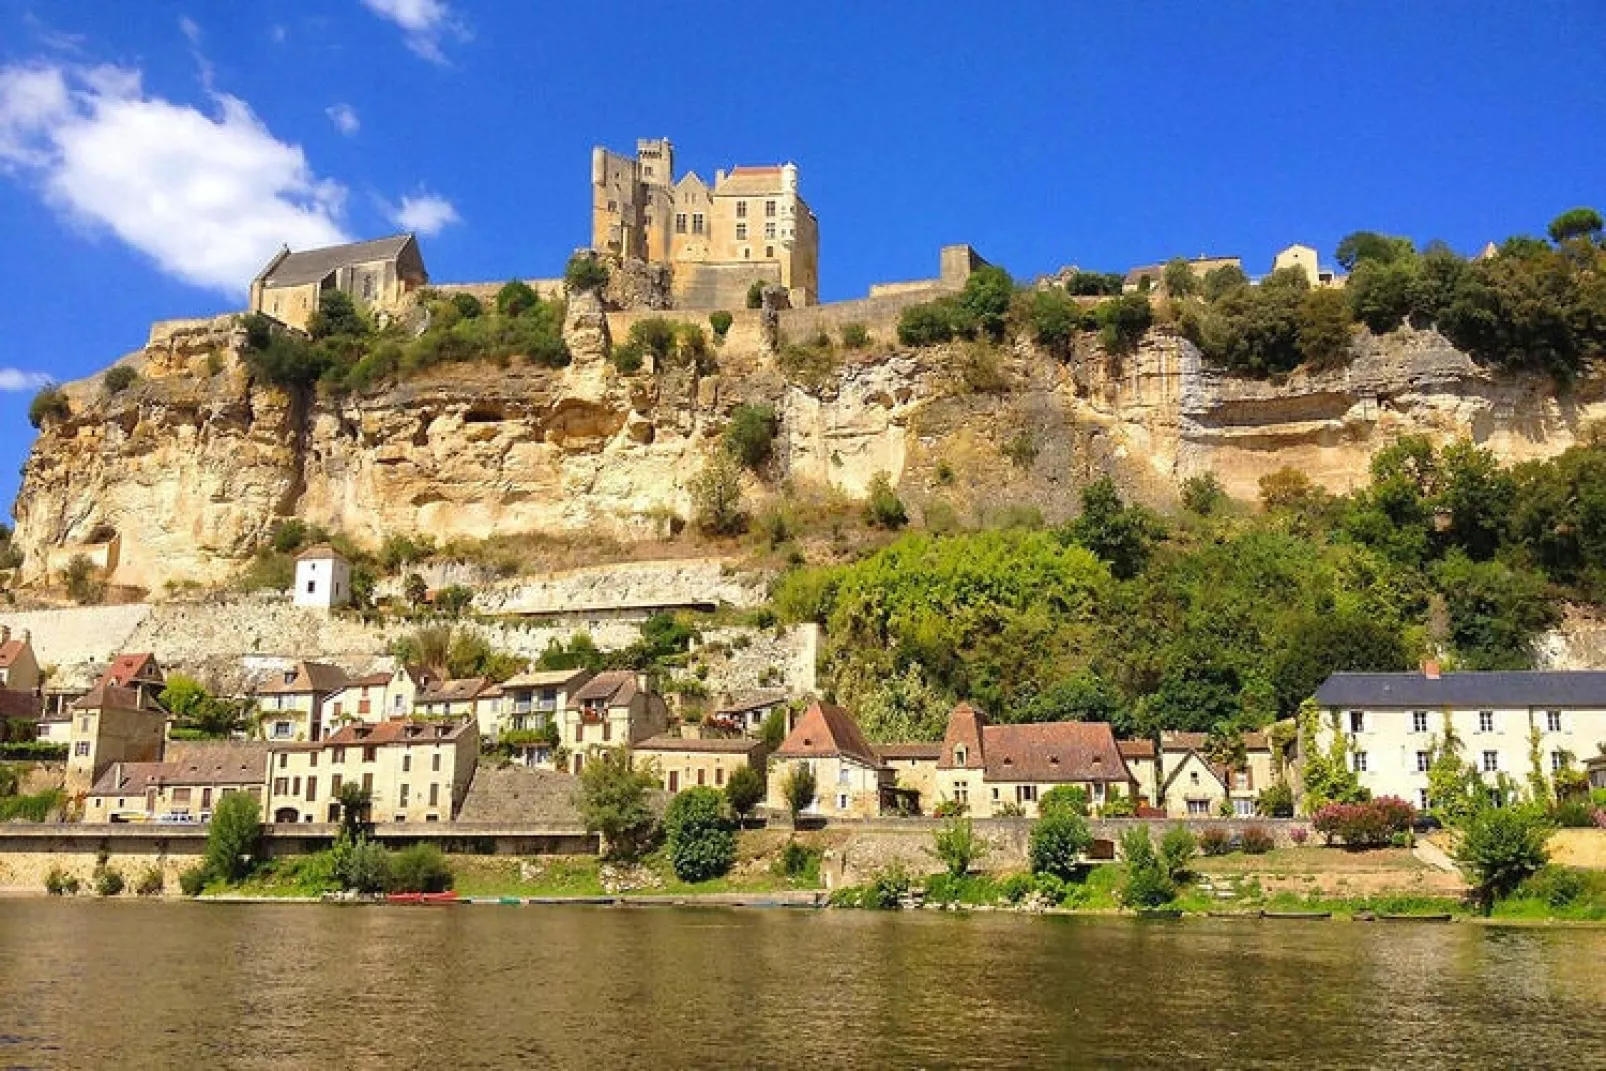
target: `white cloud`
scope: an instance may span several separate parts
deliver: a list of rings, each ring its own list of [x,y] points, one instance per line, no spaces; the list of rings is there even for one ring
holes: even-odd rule
[[[36,390],[54,383],[54,378],[45,373],[24,371],[16,368],[4,367],[0,369],[0,392],[16,392]]]
[[[182,33],[193,47],[199,47],[201,43],[201,30],[199,24],[187,16],[180,16],[179,25]]]
[[[434,236],[450,224],[460,222],[460,216],[450,201],[437,195],[422,192],[416,196],[403,196],[399,205],[394,206],[386,205],[388,214],[393,223],[405,230],[426,236]]]
[[[48,202],[70,220],[92,229],[104,229],[151,258],[163,271],[192,284],[238,295],[280,244],[308,248],[348,241],[340,222],[345,188],[312,173],[301,147],[277,140],[241,99],[213,93],[214,114],[145,94],[139,72],[115,67],[85,68],[47,65],[0,67],[0,167],[37,184]]]
[[[422,58],[438,64],[447,64],[447,59],[441,46],[444,38],[466,41],[470,36],[467,29],[444,0],[361,0],[362,4],[376,15],[394,23],[403,30],[408,47]]]
[[[326,109],[326,114],[339,132],[347,136],[355,135],[360,130],[360,120],[355,110],[351,105],[344,103],[338,103]]]

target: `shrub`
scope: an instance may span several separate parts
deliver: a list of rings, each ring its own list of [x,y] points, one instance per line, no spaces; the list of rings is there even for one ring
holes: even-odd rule
[[[63,575],[66,592],[74,601],[85,605],[100,602],[104,596],[105,584],[97,576],[97,568],[87,555],[77,554],[71,558]]]
[[[102,386],[106,394],[111,395],[117,394],[131,386],[139,378],[138,374],[131,366],[119,364],[107,370],[102,377]]]
[[[483,307],[479,299],[471,294],[460,292],[452,295],[451,300],[452,306],[462,319],[474,319],[482,315]],[[531,290],[532,305],[535,296]],[[519,311],[523,311],[522,307]]]
[[[819,871],[822,855],[819,849],[804,845],[794,840],[788,840],[777,860],[776,868],[781,875],[791,880],[815,883],[819,881]]]
[[[751,404],[743,403],[734,407],[723,437],[725,449],[745,467],[756,470],[763,466],[772,457],[774,440],[778,431],[778,422],[774,408],[766,404]]]
[[[879,910],[892,910],[898,908],[903,897],[907,895],[911,886],[911,881],[906,871],[901,865],[893,864],[877,874],[866,889],[863,906],[867,908]]]
[[[909,306],[902,311],[897,328],[897,336],[900,343],[906,346],[928,346],[952,340],[955,336],[952,309],[946,302],[936,301]]]
[[[1169,827],[1162,837],[1159,850],[1159,858],[1168,880],[1174,883],[1183,882],[1190,870],[1190,863],[1198,849],[1198,838],[1185,826],[1178,824]]]
[[[1034,341],[1050,353],[1063,360],[1069,357],[1081,325],[1081,308],[1073,298],[1059,290],[1046,289],[1036,291],[1032,296],[1028,313],[1028,320]]]
[[[1310,831],[1308,827],[1302,826],[1294,826],[1289,831],[1289,835],[1292,842],[1296,845],[1304,845],[1308,840]]]
[[[904,526],[908,519],[905,507],[893,488],[887,472],[878,472],[872,478],[864,509],[865,522],[869,525],[889,530],[895,530]]]
[[[842,325],[839,332],[842,345],[849,350],[858,350],[867,347],[871,341],[868,329],[863,323],[855,322],[849,322]]]
[[[1141,294],[1129,294],[1100,303],[1092,313],[1098,326],[1100,343],[1111,353],[1123,354],[1132,352],[1152,323],[1152,309],[1148,298]]]
[[[739,817],[744,818],[763,800],[765,792],[764,778],[759,771],[750,766],[742,765],[733,770],[725,785],[725,796],[732,812]]]
[[[1017,904],[1024,900],[1026,896],[1032,892],[1034,888],[1033,876],[1028,873],[1018,873],[1007,876],[999,885],[1000,898],[1011,904]]]
[[[1037,805],[1040,816],[1063,810],[1085,818],[1090,812],[1090,802],[1087,790],[1080,785],[1062,784],[1054,787],[1042,794]]]
[[[392,887],[392,855],[379,844],[360,836],[355,838],[343,833],[337,840],[331,851],[331,873],[342,888],[368,894],[381,893]]]
[[[1523,808],[1500,807],[1486,809],[1472,817],[1465,827],[1455,850],[1455,857],[1474,885],[1476,896],[1486,909],[1497,899],[1510,893],[1520,884],[1543,867],[1548,859],[1547,841],[1551,831],[1543,818]]]
[[[675,796],[669,805],[664,818],[668,855],[675,873],[682,881],[697,882],[709,880],[728,872],[735,859],[735,839],[731,824],[725,814],[724,800],[720,792],[712,788],[699,786],[686,789]]]
[[[201,894],[211,879],[211,875],[204,863],[199,863],[179,873],[180,892],[186,897],[195,897]]]
[[[521,280],[511,279],[498,290],[494,300],[497,310],[503,316],[516,317],[535,307],[539,303],[539,298],[535,291]],[[463,309],[459,306],[458,311],[462,313]]]
[[[1101,816],[1108,818],[1131,817],[1136,814],[1137,801],[1133,796],[1120,794],[1112,785],[1105,802],[1100,809]]]
[[[149,866],[142,871],[136,881],[135,888],[136,894],[142,897],[157,896],[163,892],[165,885],[165,881],[162,869],[158,866]]]
[[[1409,830],[1415,818],[1415,807],[1396,797],[1381,797],[1362,803],[1333,803],[1320,807],[1312,817],[1312,826],[1326,837],[1330,844],[1336,836],[1348,848],[1359,849],[1386,846],[1395,834]]]
[[[1001,452],[1016,468],[1030,469],[1035,462],[1040,452],[1034,436],[1028,429],[1021,429],[1003,445]]]
[[[747,309],[762,309],[765,285],[761,280],[756,280],[750,284],[745,296],[745,304]]]
[[[1126,880],[1120,891],[1121,902],[1128,907],[1152,907],[1169,902],[1175,895],[1175,888],[1157,854],[1147,828],[1138,827],[1126,830],[1121,839],[1122,852],[1126,867]]]
[[[1047,810],[1034,824],[1029,837],[1028,855],[1033,873],[1053,875],[1067,881],[1076,874],[1081,864],[1082,857],[1091,846],[1093,839],[1085,819],[1074,810],[1064,805]]]
[[[1210,826],[1201,831],[1198,840],[1200,851],[1207,856],[1220,856],[1229,853],[1232,849],[1232,837],[1228,830],[1219,826]]]
[[[1557,805],[1552,812],[1552,819],[1557,826],[1564,828],[1585,828],[1595,826],[1598,809],[1591,804],[1576,800],[1570,800]]]
[[[1264,817],[1286,818],[1294,816],[1295,802],[1292,786],[1285,781],[1279,781],[1265,788],[1259,795],[1256,805],[1257,813]]]
[[[454,885],[454,875],[439,847],[432,844],[415,844],[396,853],[389,859],[389,879],[386,886],[389,891],[437,893],[449,890]]]
[[[1213,472],[1208,472],[1188,478],[1181,486],[1181,502],[1185,509],[1200,516],[1209,516],[1218,511],[1227,500],[1227,495]]]
[[[635,768],[628,749],[613,748],[600,751],[589,758],[581,772],[580,807],[588,832],[602,834],[608,854],[618,858],[634,859],[651,843],[657,831],[657,820],[648,800],[648,793],[658,788],[658,779],[652,770]]]
[[[943,862],[949,875],[956,878],[964,877],[975,860],[986,854],[988,846],[985,840],[978,836],[969,817],[956,817],[948,820],[934,834],[934,851],[938,859]]]
[[[1517,891],[1517,896],[1541,900],[1553,908],[1563,908],[1579,902],[1597,898],[1606,892],[1606,878],[1599,874],[1562,866],[1547,864],[1523,881]]]
[[[780,784],[782,796],[794,821],[814,803],[817,790],[816,776],[811,766],[806,763],[793,763]]]
[[[708,535],[737,535],[746,528],[747,516],[742,507],[741,471],[736,459],[723,450],[709,457],[700,472],[692,479],[689,487],[696,526]]]
[[[577,252],[567,262],[564,275],[565,282],[570,292],[598,291],[607,285],[609,277],[608,269],[594,254],[587,252]]]
[[[644,348],[638,343],[632,341],[611,347],[609,359],[619,373],[623,375],[633,375],[641,370],[644,360]]]
[[[1272,850],[1274,846],[1274,838],[1264,827],[1257,825],[1245,826],[1240,835],[1240,844],[1243,851],[1247,854],[1255,855],[1264,854]]]
[[[76,895],[80,887],[79,879],[74,875],[69,874],[59,866],[54,866],[47,874],[44,881],[45,888],[48,894],[53,896]]]
[[[715,338],[718,342],[723,342],[733,322],[733,317],[730,312],[722,310],[716,310],[709,315],[709,322]]]
[[[47,419],[62,420],[70,415],[70,407],[66,395],[57,387],[53,385],[44,387],[31,400],[28,412],[29,423],[36,429],[41,428]]]
[[[1056,906],[1064,902],[1070,893],[1072,887],[1067,881],[1052,873],[1043,873],[1032,876],[1032,891],[1050,906]]]
[[[258,802],[242,791],[224,794],[216,803],[208,830],[205,866],[209,873],[225,881],[237,881],[248,873],[261,831]]]
[[[98,870],[94,877],[94,888],[97,895],[103,897],[116,897],[124,891],[125,881],[120,871],[107,867]]]

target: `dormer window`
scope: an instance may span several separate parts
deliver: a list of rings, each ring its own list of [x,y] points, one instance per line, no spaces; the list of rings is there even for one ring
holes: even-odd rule
[[[1010,767],[1013,766],[1013,761],[1012,757],[1006,756],[1003,760],[1002,765],[1006,767]]]
[[[284,684],[289,685],[294,684],[296,677],[296,672],[293,670],[289,670],[284,672],[283,679]]]
[[[1056,767],[1060,764],[1057,755],[1050,755],[1049,762],[1052,767]],[[1098,761],[1095,756],[1094,763]]]
[[[954,764],[964,766],[967,762],[968,750],[964,744],[956,744],[953,749]]]

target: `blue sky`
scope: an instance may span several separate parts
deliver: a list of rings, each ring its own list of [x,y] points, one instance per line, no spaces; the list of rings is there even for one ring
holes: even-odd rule
[[[559,5],[462,0],[0,0],[0,496],[9,501],[32,434],[24,413],[37,379],[87,376],[142,343],[149,320],[237,309],[253,270],[275,247],[420,229],[430,274],[440,282],[556,274],[568,252],[588,241],[588,149],[597,142],[628,151],[638,136],[670,136],[682,171],[794,160],[821,225],[821,295],[827,300],[861,295],[870,282],[933,274],[939,245],[965,240],[1021,277],[1072,265],[1108,271],[1178,255],[1238,253],[1252,272],[1265,271],[1275,250],[1297,239],[1330,254],[1339,237],[1359,227],[1445,240],[1464,252],[1516,232],[1537,233],[1565,207],[1606,204],[1606,5],[1596,0],[1538,3],[927,3]]]

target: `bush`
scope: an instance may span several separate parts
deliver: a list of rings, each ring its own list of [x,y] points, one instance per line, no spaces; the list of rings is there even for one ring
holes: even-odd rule
[[[521,280],[513,279],[503,285],[498,291],[494,299],[497,310],[502,316],[517,317],[535,307],[539,302],[539,298],[535,291]]]
[[[635,768],[629,749],[613,748],[597,752],[588,759],[581,772],[580,807],[588,832],[602,834],[608,854],[617,858],[634,859],[648,847],[656,835],[657,819],[648,801],[648,794],[658,788],[658,778],[651,770]]]
[[[70,416],[70,406],[64,392],[52,385],[42,389],[34,396],[29,405],[28,416],[31,425],[39,430],[48,419],[63,420]]]
[[[906,508],[893,489],[887,472],[878,472],[872,478],[864,508],[865,521],[868,525],[894,531],[908,523]]]
[[[840,332],[841,343],[846,350],[858,350],[867,347],[870,342],[870,336],[867,328],[863,323],[855,322],[849,322],[842,325]]]
[[[80,887],[79,879],[63,870],[60,866],[54,866],[47,874],[44,881],[45,888],[48,894],[53,896],[76,895]]]
[[[724,875],[735,861],[735,839],[731,824],[725,814],[724,800],[720,792],[712,788],[699,786],[686,789],[675,796],[669,805],[664,820],[669,859],[677,877],[686,882],[700,882]]]
[[[1240,835],[1240,844],[1242,849],[1246,854],[1255,855],[1265,854],[1274,848],[1274,838],[1264,827],[1256,825],[1245,826]]]
[[[598,291],[607,285],[609,278],[608,268],[593,254],[588,252],[577,252],[567,262],[564,274],[565,283],[571,292]]]
[[[823,853],[818,849],[804,845],[794,840],[788,840],[777,860],[776,869],[780,875],[791,880],[809,883],[817,883],[819,879],[819,870]]]
[[[1168,879],[1175,884],[1184,881],[1189,872],[1191,862],[1198,849],[1198,838],[1185,826],[1178,824],[1169,827],[1162,837],[1159,850],[1160,862]]]
[[[248,873],[261,831],[258,802],[245,792],[232,792],[223,795],[216,803],[208,830],[205,867],[211,875],[228,882],[238,881]]]
[[[773,407],[766,404],[743,404],[734,407],[723,438],[726,450],[748,469],[757,470],[770,460],[779,422]]]
[[[999,884],[999,891],[1001,899],[1011,904],[1019,904],[1034,890],[1034,880],[1032,875],[1028,873],[1016,873],[1008,876]]]
[[[1586,828],[1596,826],[1598,809],[1591,804],[1575,800],[1570,800],[1557,805],[1552,812],[1552,819],[1556,825],[1562,828]]]
[[[1606,893],[1606,876],[1573,868],[1547,864],[1523,881],[1517,891],[1517,897],[1541,900],[1553,908],[1562,908],[1600,898]]]
[[[900,343],[906,346],[928,346],[953,340],[955,333],[951,306],[941,301],[911,305],[901,312],[896,334]]]
[[[1187,478],[1181,486],[1181,503],[1185,509],[1200,516],[1209,516],[1215,514],[1229,499],[1213,471]]]
[[[745,306],[749,309],[762,309],[765,285],[762,281],[756,280],[750,284],[745,296]]]
[[[150,866],[143,870],[136,881],[135,890],[137,895],[143,897],[158,896],[164,891],[165,881],[162,869],[158,866]]]
[[[934,834],[934,853],[944,865],[949,875],[956,878],[963,877],[970,869],[975,860],[986,854],[988,846],[985,840],[977,835],[970,818],[957,817],[947,820]]]
[[[1121,902],[1128,907],[1154,907],[1168,902],[1174,898],[1176,890],[1155,850],[1147,828],[1138,827],[1127,830],[1122,836],[1121,845],[1126,867],[1126,880],[1120,891]]]
[[[1202,853],[1207,856],[1219,856],[1227,854],[1232,850],[1232,838],[1230,832],[1225,828],[1213,825],[1202,830],[1198,838],[1199,848]]]
[[[707,458],[702,469],[691,481],[689,489],[692,501],[694,522],[704,533],[712,535],[735,535],[746,529],[747,516],[742,507],[741,471],[735,458],[723,450]]]
[[[482,315],[484,310],[480,300],[471,294],[462,292],[451,295],[451,305],[462,319],[473,319]],[[536,297],[532,290],[530,296],[532,305]],[[515,311],[509,315],[518,315]],[[520,286],[526,285],[519,282]],[[523,308],[517,310],[522,312]]]
[[[1410,830],[1416,815],[1414,806],[1396,797],[1380,797],[1363,803],[1330,803],[1318,809],[1312,817],[1312,826],[1332,843],[1335,837],[1352,850],[1387,846],[1395,834]]]
[[[334,879],[345,889],[367,894],[377,894],[392,888],[392,855],[379,844],[360,836],[354,838],[342,832],[331,850],[331,872]]]
[[[183,896],[192,898],[200,895],[212,878],[204,863],[199,863],[179,873],[180,890]]]
[[[1279,781],[1262,790],[1257,800],[1256,807],[1257,813],[1264,817],[1284,818],[1293,816],[1295,809],[1294,793],[1291,785],[1285,781]]]
[[[102,383],[103,389],[107,395],[114,395],[128,388],[139,378],[137,373],[131,366],[119,364],[107,370],[102,377]]]
[[[120,871],[108,867],[99,869],[94,877],[94,888],[97,895],[103,897],[116,897],[124,891],[125,881]]]
[[[1032,296],[1028,313],[1028,321],[1034,342],[1063,361],[1070,356],[1077,335],[1081,327],[1082,316],[1079,304],[1070,296],[1060,291],[1047,289],[1036,291]]]
[[[1036,874],[1050,874],[1062,880],[1069,880],[1074,877],[1081,865],[1083,856],[1091,846],[1093,839],[1086,820],[1073,809],[1066,806],[1057,806],[1043,813],[1033,825],[1029,838],[1028,855],[1032,871]]]
[[[911,887],[910,877],[901,865],[895,864],[879,872],[866,889],[863,906],[867,908],[879,910],[894,910],[900,906],[902,898],[907,895]]]
[[[722,310],[716,310],[709,315],[709,321],[715,339],[719,342],[724,341],[733,322],[733,317],[730,312]]]
[[[1046,815],[1062,810],[1086,818],[1090,812],[1090,803],[1088,791],[1080,785],[1061,784],[1054,787],[1041,795],[1038,804],[1039,815]]]
[[[385,887],[390,891],[436,893],[450,890],[454,883],[454,875],[439,847],[432,844],[415,844],[396,853],[389,859],[389,879]]]
[[[1113,354],[1125,354],[1134,351],[1153,321],[1152,308],[1147,297],[1141,294],[1129,294],[1100,303],[1093,311],[1093,318],[1099,329],[1099,339],[1104,348]]]
[[[812,767],[806,763],[799,762],[792,765],[780,783],[781,794],[794,821],[814,803],[817,791],[816,776]]]
[[[104,598],[105,583],[97,577],[97,568],[89,557],[83,554],[76,554],[71,558],[63,575],[65,590],[70,598],[82,605],[98,603]]]
[[[1455,857],[1475,887],[1475,894],[1486,910],[1498,899],[1511,893],[1517,886],[1544,867],[1548,857],[1547,841],[1551,831],[1543,818],[1523,808],[1502,807],[1484,809],[1468,822],[1455,849]]]
[[[1304,845],[1308,840],[1310,831],[1308,827],[1302,826],[1297,826],[1290,829],[1289,833],[1291,841],[1297,846]]]
[[[763,800],[765,793],[765,785],[763,775],[751,766],[743,765],[732,771],[727,781],[724,789],[727,802],[733,814],[744,819]]]
[[[1067,881],[1052,873],[1043,873],[1032,876],[1032,891],[1050,906],[1056,906],[1065,902],[1074,887]]]

